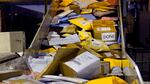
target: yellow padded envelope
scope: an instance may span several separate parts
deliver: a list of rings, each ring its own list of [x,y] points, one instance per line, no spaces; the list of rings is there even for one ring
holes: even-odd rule
[[[81,17],[80,17],[73,19],[69,20],[70,22],[71,23],[75,25],[80,27],[81,28],[85,30],[91,30],[92,29],[92,25],[90,21],[85,18]]]
[[[64,1],[60,3],[60,6],[67,6],[73,2],[75,0],[62,0]]]
[[[117,59],[109,58],[105,58],[104,61],[110,62],[110,69],[111,69],[116,66],[121,67],[122,63],[121,65],[121,60]]]
[[[92,9],[82,9],[81,14],[91,14],[92,13]]]
[[[86,84],[129,84],[127,82],[120,78],[116,76],[109,76],[111,77],[106,77],[93,80],[87,82]]]
[[[92,37],[91,33],[89,32],[87,32],[83,30],[82,31],[78,31],[80,39],[80,40],[84,40],[89,38]]]
[[[105,6],[106,7],[112,5],[108,2],[104,1],[102,2],[96,2],[89,5],[88,4],[88,8],[99,8],[101,6]]]
[[[122,68],[129,67],[130,67],[130,61],[127,59],[123,59],[122,62]]]

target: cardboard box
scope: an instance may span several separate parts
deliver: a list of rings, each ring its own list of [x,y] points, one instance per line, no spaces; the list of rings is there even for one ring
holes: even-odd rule
[[[59,65],[61,61],[67,61],[75,57],[76,56],[77,56],[79,49],[77,48],[59,48],[55,56],[54,55],[54,60],[46,66],[47,67],[43,70],[42,71],[36,78],[37,79],[41,78],[43,75],[47,75],[54,74],[56,71],[57,73],[57,71],[59,67]]]
[[[0,32],[0,53],[16,52],[22,52],[24,50],[25,46],[24,47],[25,43],[25,33],[20,31],[16,32]]]
[[[94,37],[95,39],[99,39],[105,41],[105,42],[112,41],[116,41],[117,39],[117,32],[115,28],[115,24],[114,21],[104,20],[94,20],[93,23],[93,29]]]
[[[90,53],[87,51],[85,52],[84,52],[79,55],[73,59],[69,61],[65,62],[61,65],[61,69],[64,76],[75,77],[90,79],[99,75],[100,73],[100,59],[94,55]]]

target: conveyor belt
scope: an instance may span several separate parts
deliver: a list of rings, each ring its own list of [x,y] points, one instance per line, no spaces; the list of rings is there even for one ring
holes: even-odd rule
[[[31,49],[38,50],[40,48],[40,44],[41,44],[43,38],[45,38],[48,32],[49,28],[49,26],[48,26],[54,16],[55,16],[57,7],[58,6],[57,2],[58,4],[58,0],[55,2],[54,0],[53,3],[52,2],[51,7],[49,11],[47,13],[43,19],[43,20],[40,26],[38,31],[35,36],[35,37],[32,42],[29,48]],[[132,71],[136,74],[131,75],[133,76],[129,75],[125,75],[126,79],[126,82],[127,80],[129,84],[131,83],[131,81],[135,80],[139,83],[137,84],[144,84],[144,83],[138,68],[136,64],[135,63],[126,52],[125,50],[125,46],[124,33],[123,28],[122,15],[121,4],[121,0],[119,0],[119,8],[118,6],[119,10],[118,12],[119,16],[119,27],[121,34],[122,54],[122,58],[123,56],[127,57],[127,58],[130,62],[132,69]]]

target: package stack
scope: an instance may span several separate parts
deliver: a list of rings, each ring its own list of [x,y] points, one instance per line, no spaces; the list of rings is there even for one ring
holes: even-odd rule
[[[94,84],[97,82],[102,82],[102,83],[110,81],[110,82],[114,81],[115,82],[109,84],[114,84],[118,83],[127,84],[124,79],[124,74],[129,74],[131,73],[129,61],[125,58],[122,58],[121,50],[120,37],[119,23],[118,12],[118,7],[117,2],[119,1],[113,0],[106,0],[102,1],[94,0],[63,0],[59,2],[59,5],[57,9],[57,14],[53,17],[52,21],[49,26],[50,26],[50,30],[47,36],[47,38],[45,38],[41,44],[41,50],[40,50],[35,54],[33,56],[29,57],[28,62],[29,65],[31,70],[37,74],[35,79],[39,79],[45,75],[51,75],[49,74],[58,75],[62,74],[60,75],[67,77],[73,77],[80,78],[88,80],[87,84]]]
[[[42,82],[47,80],[42,78],[51,78],[51,81],[56,78],[55,76],[59,76],[61,75],[62,79],[68,80],[66,79],[70,77],[75,78],[73,82],[79,83],[96,84],[102,83],[113,84],[127,84],[127,83],[124,77],[125,74],[133,74],[130,68],[130,63],[126,58],[122,58],[121,50],[120,35],[119,23],[118,10],[118,5],[117,0],[100,0],[102,1],[96,0],[63,0],[61,1],[57,1],[59,6],[53,10],[57,11],[56,15],[53,18],[51,23],[49,23],[50,30],[46,38],[42,40],[41,46],[41,50],[36,51],[28,58],[27,63],[36,79],[42,81]],[[79,80],[83,79],[87,81],[78,82]],[[66,84],[73,84],[71,83],[63,83]],[[62,82],[59,84],[63,84]],[[56,75],[52,76],[51,75]],[[136,81],[131,81],[134,82]]]

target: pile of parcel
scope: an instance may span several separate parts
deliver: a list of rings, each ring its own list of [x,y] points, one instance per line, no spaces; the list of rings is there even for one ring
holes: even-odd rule
[[[50,28],[46,38],[42,41],[41,45],[41,49],[37,51],[34,51],[34,54],[28,58],[28,65],[32,72],[36,73],[36,79],[40,79],[43,77],[47,77],[51,75],[66,77],[76,78],[76,82],[80,83],[95,84],[103,83],[112,84],[127,84],[124,75],[127,74],[132,74],[132,70],[130,68],[130,63],[126,58],[122,58],[121,45],[119,24],[118,9],[117,0],[107,0],[103,1],[93,0],[62,0],[61,2],[57,1],[59,6],[52,10],[57,10],[57,14],[53,17],[52,22],[48,23]],[[84,79],[88,81],[79,82],[77,79]],[[136,83],[133,80],[132,83]]]

